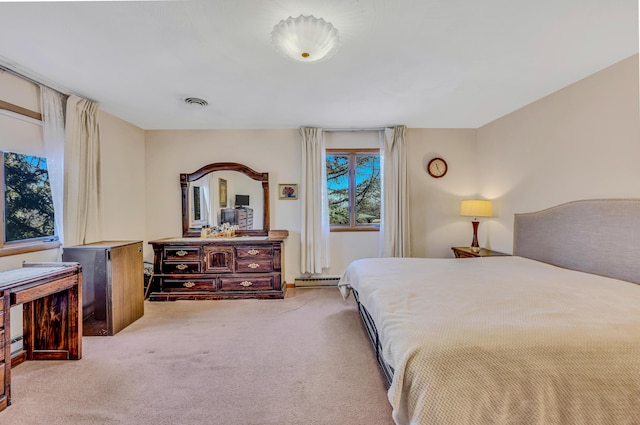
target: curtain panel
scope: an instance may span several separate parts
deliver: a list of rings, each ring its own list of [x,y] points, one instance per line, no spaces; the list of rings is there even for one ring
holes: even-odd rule
[[[301,128],[302,142],[302,176],[300,198],[302,203],[301,254],[301,272],[305,275],[322,273],[323,268],[329,268],[329,236],[330,232],[326,175],[326,155],[323,129],[317,128]]]
[[[392,128],[385,128],[384,133],[382,150],[383,156],[382,200],[381,257],[410,257],[410,238],[408,189],[407,166],[406,137],[406,125]]]
[[[65,166],[64,181],[65,198],[64,215],[64,239],[67,246],[82,244],[99,241],[101,237],[101,208],[100,157],[100,141],[98,115],[99,107],[97,103],[71,95],[67,101],[65,149],[64,162]]]
[[[64,111],[66,96],[48,87],[40,85],[40,100],[41,106],[44,150],[46,159],[52,195],[56,233],[61,244],[64,244],[64,166],[65,134]],[[62,251],[60,249],[58,255],[58,260],[61,260]]]

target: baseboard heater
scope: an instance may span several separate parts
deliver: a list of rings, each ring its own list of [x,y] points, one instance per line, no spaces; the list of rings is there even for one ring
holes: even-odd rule
[[[295,278],[295,287],[311,287],[326,286],[333,287],[337,286],[340,279],[340,276],[314,276],[310,277],[301,277]]]
[[[23,337],[24,336],[20,335],[16,337],[15,337],[10,340],[11,350],[11,356],[13,356],[23,350]]]

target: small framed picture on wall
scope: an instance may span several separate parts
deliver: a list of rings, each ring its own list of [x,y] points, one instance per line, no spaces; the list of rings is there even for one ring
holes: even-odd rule
[[[227,207],[227,180],[222,178],[218,179],[219,201],[220,207],[225,208]]]
[[[284,200],[294,200],[298,198],[298,184],[279,184],[278,187],[279,195],[279,199]]]

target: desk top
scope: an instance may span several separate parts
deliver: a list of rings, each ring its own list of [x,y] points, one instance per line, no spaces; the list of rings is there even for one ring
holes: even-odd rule
[[[10,289],[16,286],[52,277],[57,277],[61,274],[70,273],[76,273],[80,266],[76,263],[24,263],[23,268],[14,269],[0,272],[0,290],[6,289]]]

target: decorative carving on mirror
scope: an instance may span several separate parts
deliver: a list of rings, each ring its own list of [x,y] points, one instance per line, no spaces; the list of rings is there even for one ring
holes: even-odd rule
[[[248,206],[241,204],[243,211],[249,210],[256,224],[250,228],[237,230],[236,234],[245,235],[266,236],[269,231],[269,190],[268,173],[257,172],[246,165],[232,162],[220,162],[206,165],[194,172],[180,174],[180,181],[182,197],[182,237],[199,237],[203,226],[212,226],[221,224],[223,219],[222,210],[227,214],[233,211],[229,208],[236,206],[231,197],[235,196],[235,200],[241,202],[248,202]]]

